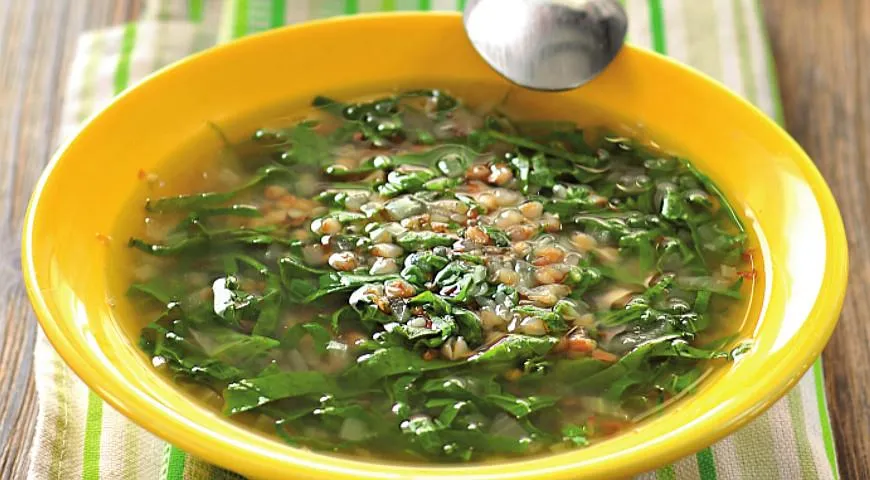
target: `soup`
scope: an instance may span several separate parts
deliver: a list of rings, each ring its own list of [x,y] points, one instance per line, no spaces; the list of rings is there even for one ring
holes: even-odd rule
[[[293,446],[362,456],[434,462],[473,461],[529,455],[582,447],[619,433],[694,388],[709,369],[732,360],[742,350],[728,334],[744,310],[755,274],[742,223],[720,191],[688,162],[618,136],[592,135],[566,122],[521,122],[493,110],[479,115],[442,91],[414,91],[348,104],[320,97],[313,100],[316,113],[280,128],[259,130],[244,144],[227,146],[227,153],[188,194],[150,199],[146,206],[146,234],[128,242],[136,251],[129,294],[143,318],[140,346],[158,368],[219,406],[224,414],[271,432]],[[159,182],[159,177],[143,172],[144,181]]]

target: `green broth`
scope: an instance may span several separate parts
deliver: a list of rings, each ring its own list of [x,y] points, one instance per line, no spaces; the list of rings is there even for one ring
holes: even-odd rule
[[[754,277],[744,227],[721,192],[688,162],[618,136],[591,135],[566,122],[520,122],[494,111],[479,116],[442,91],[414,91],[347,105],[320,96],[312,102],[317,111],[304,120],[254,132],[248,142],[230,146],[204,179],[191,180],[188,194],[148,200],[145,234],[129,241],[135,251],[128,293],[144,321],[139,344],[159,369],[201,394],[225,414],[271,432],[293,446],[350,454],[419,461],[452,462],[523,456],[582,447],[619,433],[692,389],[711,367],[733,361],[730,318],[742,316]]]

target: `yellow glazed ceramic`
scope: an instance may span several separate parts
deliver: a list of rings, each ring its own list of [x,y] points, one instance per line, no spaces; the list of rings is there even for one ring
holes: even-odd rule
[[[603,75],[578,91],[550,94],[514,90],[485,66],[465,39],[458,15],[398,14],[335,19],[270,32],[206,52],[161,72],[117,99],[59,152],[40,181],[29,206],[23,240],[25,274],[28,291],[47,336],[64,359],[97,394],[139,424],[194,455],[252,477],[346,479],[387,478],[591,479],[627,476],[672,461],[708,445],[749,421],[782,396],[819,355],[834,327],[843,299],[847,274],[846,239],[837,207],[820,174],[794,141],[757,110],[702,75],[649,52],[627,47]],[[126,230],[124,216],[140,218],[140,212],[129,213],[132,199],[141,194],[137,171],[168,168],[164,163],[217,153],[221,143],[206,122],[217,124],[233,139],[240,139],[261,120],[294,111],[318,93],[341,97],[418,87],[441,87],[470,99],[508,95],[508,102],[542,116],[572,119],[584,123],[606,122],[651,137],[695,160],[735,202],[756,235],[764,276],[757,284],[750,318],[740,332],[755,345],[735,366],[715,372],[697,392],[632,431],[586,449],[509,463],[467,466],[415,466],[364,462],[298,450],[241,428],[186,396],[157,374],[136,347],[123,298],[109,299],[113,261],[124,254],[126,237],[107,241],[97,235]]]

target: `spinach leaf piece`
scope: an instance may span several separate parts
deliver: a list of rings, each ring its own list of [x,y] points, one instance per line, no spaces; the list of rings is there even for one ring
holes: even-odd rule
[[[515,307],[514,312],[520,313],[525,315],[528,317],[537,318],[544,322],[547,328],[548,333],[553,334],[558,334],[566,332],[569,327],[563,317],[558,313],[554,311],[538,307],[527,305]]]
[[[610,169],[606,166],[598,166],[598,160],[594,157],[590,155],[573,153],[569,151],[539,144],[532,140],[514,135],[509,135],[490,129],[487,133],[493,138],[507,143],[555,157],[561,158],[570,161],[574,164],[575,168],[592,173],[602,173]]]
[[[176,301],[184,297],[185,293],[182,291],[181,286],[162,277],[159,277],[147,282],[131,284],[127,292],[128,295],[142,295],[150,298],[160,304],[164,306],[168,305],[171,301]]]
[[[330,146],[329,141],[314,130],[315,125],[306,122],[302,122],[291,128],[283,130],[283,136],[289,144],[289,148],[284,153],[281,157],[281,163],[294,166],[298,166],[323,167],[330,159]]]
[[[595,374],[611,366],[611,364],[603,361],[587,357],[563,360],[554,363],[551,374],[561,382],[568,384],[573,384],[581,382]]]
[[[501,247],[507,247],[511,245],[511,241],[509,236],[503,231],[497,228],[489,226],[484,225],[482,227],[484,231],[490,238],[496,246]]]
[[[451,246],[459,239],[455,236],[429,231],[409,231],[401,234],[396,238],[396,243],[407,251],[413,251],[426,250],[441,246]]]
[[[564,426],[561,430],[563,441],[574,446],[587,446],[589,443],[587,430],[585,426],[580,426],[573,424],[569,424]]]
[[[370,283],[379,283],[398,278],[398,275],[391,274],[381,275],[358,274],[350,272],[332,272],[320,276],[318,282],[318,288],[304,298],[304,303],[311,303],[325,296],[336,293],[350,291]]]
[[[270,165],[259,170],[255,176],[239,187],[233,190],[225,192],[210,192],[161,198],[146,205],[148,211],[160,213],[183,211],[193,211],[210,207],[215,207],[229,201],[241,193],[264,183],[268,180],[294,177],[293,172],[285,167]]]
[[[438,272],[432,282],[440,295],[449,302],[459,304],[466,302],[469,298],[483,294],[487,288],[486,281],[486,267],[463,261],[453,261]]]
[[[158,358],[168,363],[169,367],[176,373],[183,374],[189,379],[210,385],[230,382],[241,377],[246,373],[241,369],[206,355],[199,347],[187,341],[184,337],[169,330],[153,322],[143,329],[140,339],[140,346],[151,358]]]
[[[578,391],[593,392],[601,392],[613,387],[618,382],[622,382],[623,389],[631,384],[641,383],[651,379],[655,372],[653,366],[649,363],[652,359],[672,357],[678,358],[701,359],[723,358],[727,357],[727,353],[708,351],[691,347],[681,335],[668,335],[643,343],[627,354],[614,364],[596,373],[573,385]]]
[[[188,330],[188,334],[200,347],[207,356],[216,358],[227,363],[242,363],[274,348],[279,344],[278,340],[258,335],[249,335],[230,328],[218,326],[209,326],[205,327],[192,327]]]
[[[494,405],[515,417],[520,418],[527,416],[537,411],[551,407],[555,405],[560,397],[548,396],[540,396],[518,397],[507,394],[491,394],[484,397],[487,402]]]
[[[294,325],[286,330],[280,341],[282,347],[292,349],[298,346],[303,337],[310,336],[313,341],[316,351],[321,354],[326,354],[327,346],[332,339],[332,337],[327,328],[320,324],[315,322],[307,322]]]
[[[420,355],[410,351],[403,347],[388,347],[376,350],[357,359],[357,362],[342,374],[342,379],[351,385],[364,386],[369,386],[384,378],[404,374],[417,374],[430,371],[452,368],[459,366],[463,362],[453,362],[438,360],[424,360]]]
[[[225,415],[231,415],[247,411],[277,400],[294,397],[309,395],[320,395],[336,391],[337,387],[334,380],[319,372],[307,371],[305,372],[285,372],[261,377],[241,379],[228,385],[223,392]]]
[[[469,358],[468,361],[472,363],[499,363],[516,362],[527,359],[546,355],[559,341],[558,337],[546,336],[536,337],[518,334],[508,334],[485,350]]]
[[[481,321],[477,314],[469,310],[458,308],[453,308],[453,315],[456,321],[460,334],[466,341],[469,346],[475,347],[481,344],[483,340],[483,331]]]
[[[436,348],[442,345],[452,336],[457,333],[458,329],[454,317],[450,315],[445,315],[441,316],[434,316],[429,319],[430,327],[416,327],[405,324],[396,324],[391,329],[388,324],[388,331],[393,334],[400,336],[415,346],[420,347]]]
[[[442,144],[422,152],[408,153],[395,156],[392,163],[395,165],[413,165],[433,168],[437,169],[440,174],[450,178],[454,178],[463,176],[466,170],[479,154],[465,145],[457,144]]]
[[[214,233],[209,235],[199,234],[181,239],[170,243],[160,244],[151,244],[140,239],[132,238],[128,241],[129,246],[156,256],[173,256],[189,254],[203,255],[213,251],[229,247],[246,246],[261,246],[285,242],[267,233],[255,230],[244,230],[240,229]]]
[[[410,254],[405,258],[404,267],[400,274],[403,279],[419,287],[424,287],[427,282],[431,280],[432,276],[446,266],[451,261],[446,257],[425,251]]]

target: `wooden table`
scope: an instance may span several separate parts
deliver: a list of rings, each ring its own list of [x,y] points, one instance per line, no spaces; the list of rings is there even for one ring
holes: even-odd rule
[[[824,355],[827,370],[826,383],[841,470],[845,479],[870,479],[870,322],[863,317],[870,312],[870,207],[866,190],[870,187],[870,0],[763,0],[779,73],[788,129],[810,154],[830,184],[841,207],[849,238],[851,257],[850,286],[840,323]],[[25,478],[36,415],[35,391],[31,371],[36,322],[26,298],[20,275],[19,232],[27,200],[39,174],[54,149],[67,69],[74,53],[76,39],[81,32],[138,18],[142,0],[0,0],[0,191],[3,202],[0,212],[0,270],[4,277],[0,292],[0,461],[0,478]]]

